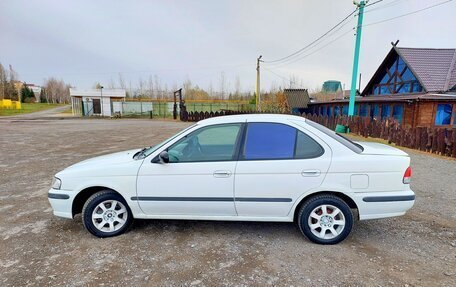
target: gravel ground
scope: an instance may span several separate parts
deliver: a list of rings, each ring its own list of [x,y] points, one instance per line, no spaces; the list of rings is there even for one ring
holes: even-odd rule
[[[188,125],[184,123],[140,120],[42,120],[0,119],[0,286],[109,286],[113,285],[142,286],[456,286],[456,161],[408,150],[411,156],[414,175],[412,186],[417,196],[416,206],[404,216],[390,219],[356,222],[352,233],[347,240],[335,246],[323,246],[312,244],[301,235],[293,223],[257,223],[159,220],[137,220],[129,233],[111,239],[97,239],[84,230],[79,216],[75,221],[54,217],[47,199],[47,193],[53,174],[71,164],[94,156],[157,143]]]

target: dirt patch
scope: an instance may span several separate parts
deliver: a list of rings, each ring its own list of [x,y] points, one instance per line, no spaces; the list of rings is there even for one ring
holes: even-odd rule
[[[46,194],[54,173],[74,163],[97,155],[156,144],[189,124],[169,121],[127,120],[71,120],[0,121],[0,286],[79,286],[86,285],[115,286],[119,285],[146,286],[406,286],[456,286],[456,161],[406,150],[411,154],[414,173],[412,187],[417,196],[416,205],[406,216],[388,219],[357,222],[351,235],[347,240],[337,246],[320,246],[311,243],[302,236],[292,223],[275,223],[147,220],[137,220],[129,233],[110,239],[97,239],[83,229],[79,215],[74,221],[53,217]]]

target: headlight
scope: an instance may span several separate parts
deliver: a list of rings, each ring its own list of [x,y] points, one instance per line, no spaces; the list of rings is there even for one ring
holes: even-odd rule
[[[55,189],[60,189],[61,187],[61,180],[58,178],[54,177],[53,181],[52,182],[52,188]]]

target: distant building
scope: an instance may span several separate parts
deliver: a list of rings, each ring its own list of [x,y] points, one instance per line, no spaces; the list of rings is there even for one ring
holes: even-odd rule
[[[340,81],[332,80],[328,80],[323,83],[322,90],[323,93],[336,93],[343,90],[342,85]]]
[[[288,108],[289,108],[292,113],[298,113],[300,114],[307,108],[310,101],[309,95],[307,89],[284,89],[284,93],[287,103]]]
[[[401,48],[393,46],[362,92],[360,97],[356,99],[355,114],[361,116],[382,119],[389,117],[393,117],[406,126],[413,127],[432,127],[436,126],[447,127],[456,127],[456,49]],[[341,100],[323,101],[311,103],[308,110],[314,113],[333,116],[333,115],[348,114],[348,99],[339,99]]]
[[[99,89],[81,90],[70,88],[70,93],[73,115],[90,116],[105,116],[109,117],[113,116],[116,112],[120,112],[121,107],[119,102],[124,101],[126,96],[126,91],[123,89]]]
[[[33,91],[35,98],[35,99],[38,103],[40,100],[40,95],[42,88],[41,86],[38,86],[34,84],[24,83],[25,82],[15,80],[14,82],[13,80],[13,84],[19,96],[20,94],[21,96],[21,91],[24,85],[24,84],[30,89]]]

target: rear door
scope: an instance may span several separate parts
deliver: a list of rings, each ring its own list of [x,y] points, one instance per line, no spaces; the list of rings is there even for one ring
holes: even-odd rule
[[[248,123],[244,142],[240,152],[240,158],[236,167],[235,182],[235,203],[238,216],[259,217],[286,217],[297,199],[304,193],[320,186],[329,168],[331,159],[331,150],[324,142],[307,132],[285,124],[260,122],[262,123]]]

